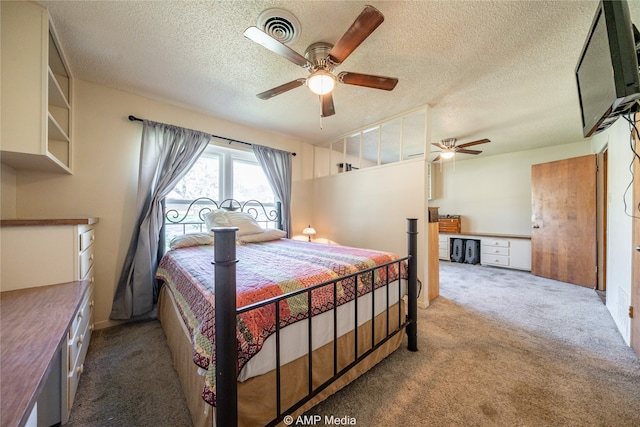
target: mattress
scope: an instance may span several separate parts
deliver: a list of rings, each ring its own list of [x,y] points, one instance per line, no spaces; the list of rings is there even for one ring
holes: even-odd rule
[[[331,312],[335,305],[344,316],[338,321],[338,337],[355,326],[355,308],[349,308],[349,303],[364,305],[364,299],[376,298],[376,314],[401,297],[403,290],[396,285],[394,295],[386,285],[406,276],[406,263],[397,261],[385,267],[367,270],[401,258],[396,255],[378,251],[332,245],[316,244],[284,239],[237,246],[236,289],[238,307],[243,307],[321,283],[336,280],[335,284],[313,290],[310,302],[306,294],[284,299],[279,304],[281,330],[306,320],[311,312],[314,334],[314,348],[333,340],[333,315],[323,317],[332,321],[330,325],[320,320],[322,314]],[[208,403],[215,405],[215,334],[214,297],[215,280],[212,262],[214,247],[207,245],[177,249],[169,252],[161,260],[156,276],[163,281],[173,296],[192,341],[194,361],[206,375],[203,396]],[[249,364],[261,350],[275,331],[275,305],[269,305],[237,315],[238,369],[242,380],[267,372],[276,363],[268,359],[259,359]],[[372,317],[372,310],[358,310],[358,325]],[[292,354],[287,361],[295,359],[298,355],[308,352],[308,345],[300,351],[281,352],[281,356]],[[308,330],[303,324],[296,326],[303,335]],[[295,338],[286,341],[297,344],[307,342]],[[349,318],[354,319],[349,328]]]

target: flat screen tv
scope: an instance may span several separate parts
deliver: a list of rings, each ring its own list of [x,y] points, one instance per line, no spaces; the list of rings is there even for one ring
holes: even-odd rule
[[[635,110],[640,94],[640,82],[636,44],[634,38],[634,27],[631,21],[627,1],[610,1],[602,0],[599,4],[575,70],[581,111],[584,138],[589,137],[609,127],[622,114]]]

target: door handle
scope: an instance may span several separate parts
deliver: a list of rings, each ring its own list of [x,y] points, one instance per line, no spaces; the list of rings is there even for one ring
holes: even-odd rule
[[[539,229],[540,227],[539,225],[535,224],[531,227],[534,229]]]
[[[636,249],[636,251],[640,252],[640,246],[638,246],[634,249]]]

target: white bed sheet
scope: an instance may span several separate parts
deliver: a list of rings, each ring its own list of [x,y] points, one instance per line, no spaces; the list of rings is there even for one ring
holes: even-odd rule
[[[308,353],[308,318],[281,329],[280,334],[280,360],[281,366],[298,358]],[[276,368],[276,356],[275,333],[265,340],[262,349],[248,361],[239,373],[238,381],[245,381],[250,378],[264,374]],[[312,351],[334,340],[334,327],[333,310],[312,317]],[[355,309],[355,304],[353,300],[338,307],[337,324],[337,334],[339,338],[354,329]],[[372,319],[371,306],[372,293],[369,293],[358,297],[358,327]],[[387,305],[387,296],[386,286],[375,289],[375,315],[382,313]],[[392,306],[398,302],[398,280],[389,284],[389,299],[388,306]],[[401,296],[405,296],[407,292],[407,281],[403,279],[401,283]]]

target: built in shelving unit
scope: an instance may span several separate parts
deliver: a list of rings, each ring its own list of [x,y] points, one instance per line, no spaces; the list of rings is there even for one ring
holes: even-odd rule
[[[72,76],[47,10],[32,2],[0,2],[1,12],[1,57],[2,127],[1,163],[17,169],[27,169],[53,172],[72,173]]]

